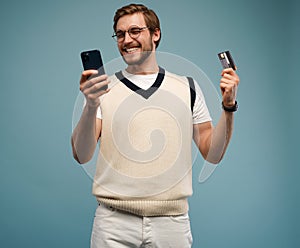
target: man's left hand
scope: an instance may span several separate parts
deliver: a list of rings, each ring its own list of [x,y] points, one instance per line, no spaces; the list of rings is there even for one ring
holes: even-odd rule
[[[239,78],[236,72],[231,68],[227,68],[223,70],[221,74],[222,77],[220,81],[220,87],[222,95],[223,101],[224,106],[229,107],[231,107],[235,105],[236,98],[237,94],[237,90],[239,82]]]

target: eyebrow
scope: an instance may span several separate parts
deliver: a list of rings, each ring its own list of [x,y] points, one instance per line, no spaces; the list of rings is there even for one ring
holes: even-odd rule
[[[133,28],[141,28],[141,27],[137,25],[133,25],[131,26],[126,30],[118,29],[117,28],[116,32],[121,31],[123,32]]]

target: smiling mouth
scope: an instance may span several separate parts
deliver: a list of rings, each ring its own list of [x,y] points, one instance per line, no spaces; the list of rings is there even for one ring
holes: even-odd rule
[[[125,48],[122,50],[129,54],[136,52],[138,49],[139,51],[139,47],[134,47],[130,48]]]

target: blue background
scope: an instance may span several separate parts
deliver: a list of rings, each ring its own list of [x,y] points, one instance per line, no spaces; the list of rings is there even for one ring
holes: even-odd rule
[[[210,1],[166,1],[141,1],[156,11],[161,20],[162,38],[159,51],[172,53],[183,57],[200,67],[218,88],[221,67],[215,54],[221,50],[231,50],[238,66],[238,72],[241,79],[238,96],[240,107],[236,117],[234,134],[226,156],[210,179],[201,185],[197,180],[203,161],[199,155],[194,168],[194,194],[190,200],[194,247],[212,248],[217,247],[299,247],[299,162],[296,156],[299,152],[299,79],[298,75],[300,7],[299,1],[244,0]],[[116,45],[111,38],[113,16],[116,9],[130,2],[126,1],[57,1],[12,0],[0,3],[0,26],[1,30],[0,51],[1,88],[0,93],[1,122],[0,177],[0,247],[88,247],[96,202],[91,193],[92,181],[72,158],[70,139],[72,131],[72,112],[79,89],[78,82],[82,68],[78,55],[84,49],[101,48],[105,61],[109,61],[119,56]]]

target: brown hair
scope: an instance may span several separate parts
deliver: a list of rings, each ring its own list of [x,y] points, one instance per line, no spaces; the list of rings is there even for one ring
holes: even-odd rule
[[[129,4],[129,5],[122,7],[116,11],[113,21],[114,21],[113,28],[115,32],[118,20],[122,17],[126,15],[131,15],[135,13],[142,13],[146,24],[149,29],[151,35],[157,29],[161,30],[160,29],[160,23],[158,18],[154,11],[141,4]],[[161,33],[160,36],[159,40],[155,42],[156,48],[158,47],[161,37]]]

